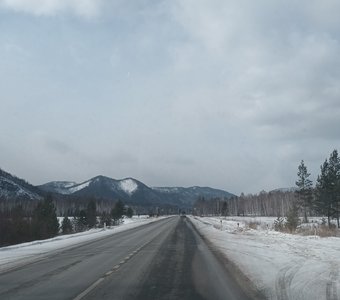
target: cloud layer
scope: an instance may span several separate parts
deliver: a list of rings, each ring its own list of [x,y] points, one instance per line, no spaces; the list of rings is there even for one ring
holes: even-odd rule
[[[340,9],[339,1],[251,1],[193,0],[179,1],[142,1],[135,3],[124,1],[38,1],[0,0],[3,22],[0,28],[0,86],[3,96],[0,106],[2,127],[7,129],[1,140],[3,166],[36,183],[54,179],[69,179],[79,181],[98,174],[104,174],[118,178],[133,176],[151,185],[208,185],[223,188],[235,193],[259,191],[294,185],[298,164],[303,158],[315,178],[319,171],[319,166],[332,150],[339,146],[340,106],[340,20],[337,13]]]
[[[101,0],[40,0],[1,0],[0,5],[5,8],[19,12],[23,12],[28,13],[39,16],[51,16],[63,13],[70,13],[86,17],[92,17],[98,15],[100,10]]]

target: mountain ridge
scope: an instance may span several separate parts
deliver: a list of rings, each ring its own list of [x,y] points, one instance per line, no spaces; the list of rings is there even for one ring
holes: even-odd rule
[[[173,204],[187,207],[192,205],[195,200],[199,197],[211,198],[215,198],[219,197],[224,198],[230,198],[236,195],[226,191],[209,187],[201,187],[197,186],[187,187],[150,187],[134,178],[130,177],[119,179],[115,179],[105,176],[99,175],[81,183],[68,182],[62,181],[54,181],[38,186],[41,189],[47,192],[60,192],[60,186],[62,186],[62,191],[64,195],[87,196],[109,198],[121,199],[127,202],[137,203],[160,204]]]
[[[143,206],[176,206],[186,208],[191,207],[194,202],[198,197],[211,198],[229,198],[235,196],[227,191],[206,187],[193,186],[191,187],[150,187],[135,178],[129,177],[121,179],[114,179],[103,175],[99,175],[79,183],[72,181],[52,181],[41,185],[33,186],[26,181],[10,174],[0,169],[0,199],[5,200],[13,199],[20,200],[40,200],[48,193],[54,194],[57,201],[61,200],[68,201],[67,199],[95,198],[110,201],[114,201],[121,200],[127,204]]]

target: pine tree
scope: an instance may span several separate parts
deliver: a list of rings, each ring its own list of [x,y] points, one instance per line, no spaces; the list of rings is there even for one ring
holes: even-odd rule
[[[295,203],[294,203],[292,207],[289,210],[287,214],[285,226],[291,233],[295,232],[296,229],[299,223],[298,210],[298,208]]]
[[[222,216],[226,217],[229,213],[229,209],[227,201],[224,201],[222,205],[221,212]]]
[[[323,215],[327,215],[326,212],[326,207],[325,203],[327,198],[326,179],[328,167],[328,160],[326,159],[322,165],[321,164],[320,169],[321,173],[317,177],[315,193],[316,196],[314,201],[314,205],[317,212]]]
[[[20,243],[31,240],[31,230],[30,225],[29,218],[27,218],[27,213],[23,210],[22,205],[17,205],[11,212],[11,230],[9,230],[10,242],[11,244],[15,244]]]
[[[128,207],[127,211],[126,209],[126,215],[128,218],[132,218],[133,214],[133,209],[131,207]]]
[[[69,234],[73,232],[73,227],[71,222],[69,218],[67,217],[69,216],[65,216],[62,222],[61,229],[62,227],[62,233],[65,234]]]
[[[74,222],[75,231],[78,232],[79,232],[83,231],[87,229],[87,224],[86,211],[84,210],[80,210],[78,214],[79,215],[75,217]]]
[[[339,206],[339,200],[340,178],[340,161],[337,150],[333,150],[328,161],[327,158],[321,167],[321,173],[318,177],[316,187],[316,197],[315,202],[316,210],[320,213],[327,216],[329,228],[331,225],[331,218],[335,216],[337,218],[338,226],[339,228],[339,213],[340,215]]]
[[[328,219],[328,225],[330,226],[331,222],[330,222],[332,214],[332,204],[331,199],[329,196],[329,181],[328,179],[329,165],[327,158],[323,164],[322,164],[320,168],[322,173],[318,176],[316,186],[316,195],[314,204],[315,204],[316,211],[323,215],[326,215]]]
[[[120,219],[121,219],[124,213],[124,205],[120,199],[115,205],[116,206],[112,209],[111,214],[114,221],[114,224],[118,224]]]
[[[36,208],[33,213],[32,222],[33,237],[37,239],[44,239],[52,237],[58,234],[59,230],[59,224],[58,220],[56,216],[56,209],[53,202],[52,196],[49,194],[43,202],[39,202]]]
[[[298,179],[296,182],[298,189],[296,192],[297,203],[299,207],[303,210],[304,218],[304,222],[308,223],[307,212],[310,207],[311,209],[313,197],[312,190],[312,181],[309,179],[310,173],[308,173],[307,168],[305,165],[303,160],[302,160],[298,168]]]
[[[90,201],[87,206],[86,213],[86,222],[89,228],[94,228],[97,222],[96,213],[96,203],[94,200],[90,200]]]
[[[338,228],[340,227],[339,220],[339,197],[338,192],[339,192],[340,170],[340,159],[339,159],[337,150],[334,150],[331,154],[329,160],[329,167],[328,176],[329,184],[328,182],[329,188],[329,194],[330,200],[332,204],[333,215],[336,217],[337,221]]]

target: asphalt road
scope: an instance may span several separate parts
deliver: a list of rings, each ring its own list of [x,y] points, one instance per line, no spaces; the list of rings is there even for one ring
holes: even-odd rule
[[[0,299],[23,299],[27,300],[50,299],[69,299],[73,300],[88,299],[143,299],[147,300],[160,299],[250,299],[254,298],[246,282],[242,283],[234,279],[234,274],[225,268],[223,260],[208,247],[192,226],[188,218],[172,217],[126,231],[53,254],[41,260],[13,270],[0,274]]]

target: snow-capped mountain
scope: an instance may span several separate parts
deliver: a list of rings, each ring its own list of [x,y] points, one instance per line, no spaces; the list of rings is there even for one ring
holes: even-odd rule
[[[0,199],[10,200],[15,199],[39,200],[42,198],[39,190],[35,186],[31,185],[22,179],[20,179],[0,169]]]
[[[79,183],[60,181],[47,183],[43,185],[39,186],[39,188],[47,192],[51,192],[66,195],[86,197],[91,197],[115,200],[120,199],[128,203],[133,203],[141,205],[156,204],[162,204],[177,205],[186,207],[191,206],[198,197],[204,197],[208,199],[217,197],[222,198],[229,198],[233,196],[231,193],[221,190],[205,187],[200,187],[196,186],[187,188],[179,187],[155,187],[151,188],[139,181],[133,178],[127,178],[118,180],[103,176],[98,176],[89,180]]]
[[[69,181],[54,181],[38,186],[34,186],[0,169],[0,200],[14,199],[27,200],[41,200],[46,193],[50,192],[54,194],[56,200],[62,200],[93,197],[94,198],[115,201],[119,199],[127,203],[143,206],[154,205],[159,206],[166,205],[182,207],[190,207],[198,197],[204,197],[207,199],[219,197],[220,198],[229,198],[234,195],[222,190],[214,189],[207,187],[200,187],[196,186],[187,188],[181,187],[155,187],[151,188],[139,181],[133,178],[126,178],[118,180],[103,176],[97,176],[80,183]]]
[[[120,180],[116,180],[108,177],[102,176],[98,176],[91,179],[81,183],[70,182],[66,181],[55,181],[44,184],[39,186],[39,188],[45,191],[63,194],[68,195],[76,193],[83,193],[85,192],[90,193],[99,189],[103,189],[111,192],[118,193],[124,193],[131,196],[137,191],[138,187],[141,183],[136,180],[132,178],[128,178]],[[106,191],[100,191],[101,194]]]
[[[157,203],[161,201],[157,193],[138,180],[132,178],[128,178],[117,180],[103,176],[96,176],[96,177],[78,184],[79,183],[60,181],[47,183],[43,185],[39,186],[39,188],[47,192],[51,192],[66,195],[89,197],[117,200],[117,198],[130,203],[147,204]]]

